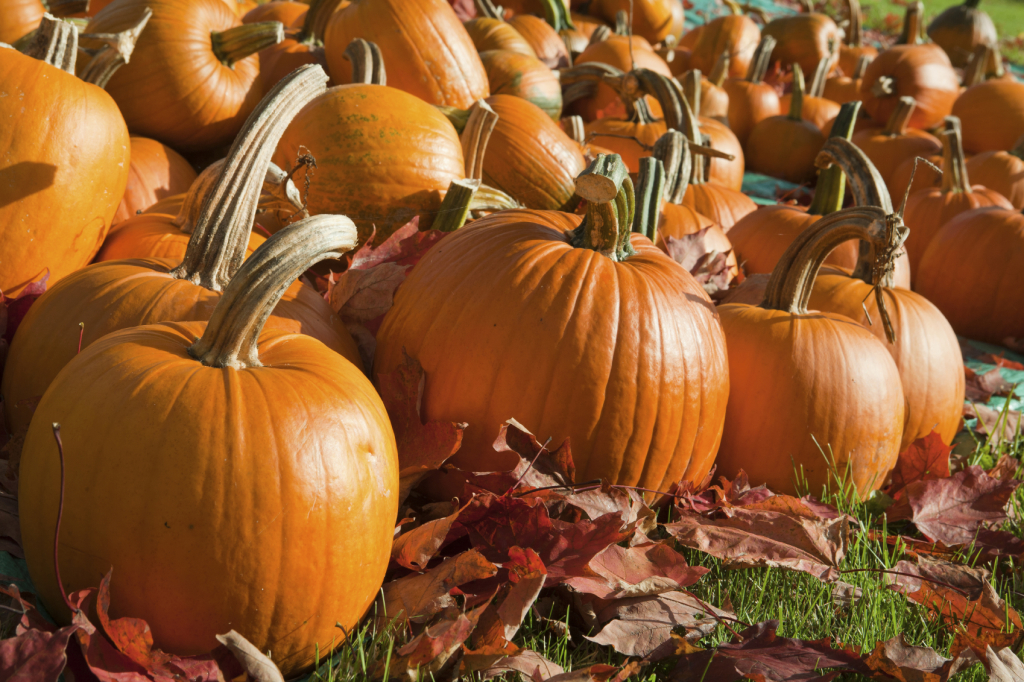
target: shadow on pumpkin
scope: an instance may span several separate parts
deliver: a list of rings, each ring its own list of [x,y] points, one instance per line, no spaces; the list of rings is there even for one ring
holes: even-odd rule
[[[56,165],[25,161],[0,169],[0,209],[43,190],[53,185],[56,171]]]

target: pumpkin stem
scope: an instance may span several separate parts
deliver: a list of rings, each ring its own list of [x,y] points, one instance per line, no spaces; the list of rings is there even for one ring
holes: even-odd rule
[[[847,46],[858,48],[862,46],[862,22],[863,18],[859,0],[846,0],[848,18],[849,22],[846,28],[845,42]]]
[[[370,84],[386,86],[386,73],[382,55],[380,49],[375,43],[359,38],[354,38],[346,48],[344,54],[352,65],[352,84]]]
[[[285,227],[270,238],[249,257],[229,283],[214,310],[203,335],[188,350],[189,354],[206,366],[239,370],[260,367],[258,340],[265,323],[287,289],[310,266],[324,259],[337,258],[358,245],[357,227],[346,216],[318,215]]]
[[[596,27],[592,33],[589,41],[588,42],[588,46],[598,43],[606,41],[610,36],[614,34],[613,30],[610,27],[603,25]]]
[[[620,90],[624,74],[621,70],[606,64],[596,62],[577,65],[557,71],[562,91],[563,110],[572,102],[594,96],[597,92],[599,83],[605,82],[617,92],[626,101]]]
[[[678,131],[669,130],[657,140],[654,146],[652,155],[661,161],[665,176],[665,200],[670,203],[681,204],[688,187],[693,170],[693,157],[688,143],[684,135]]]
[[[942,192],[971,193],[971,188],[968,176],[965,157],[962,144],[962,132],[960,118],[948,115],[945,119],[945,129],[942,133],[943,151]]]
[[[445,105],[434,105],[436,109],[446,117],[460,135],[464,130],[469,118],[469,110],[461,109]]]
[[[620,36],[629,37],[630,35],[629,15],[627,11],[623,10],[616,11],[615,20],[614,34]]]
[[[75,74],[78,44],[78,29],[74,24],[62,21],[47,13],[43,16],[36,34],[35,40],[25,51],[26,55],[43,61],[68,73]]]
[[[480,184],[470,202],[469,211],[499,211],[524,207],[508,194],[498,189],[485,184]]]
[[[900,98],[898,103],[882,132],[883,135],[893,137],[905,135],[909,122],[916,107],[916,102],[913,97],[905,96]]]
[[[572,234],[572,242],[575,246],[594,250],[616,261],[620,261],[632,254],[629,244],[629,235],[634,213],[634,189],[627,169],[618,154],[600,154],[576,179],[576,194],[588,202],[585,216],[581,224]]]
[[[586,144],[586,137],[585,124],[581,116],[572,115],[574,116],[563,117],[560,121],[560,126],[564,132],[578,144],[582,146]]]
[[[922,3],[919,1],[908,4],[905,14],[904,22],[901,34],[895,44],[904,44],[917,45],[923,42],[922,37],[923,33],[922,20],[924,9]]]
[[[452,232],[462,227],[468,219],[472,200],[481,183],[478,179],[467,179],[461,180],[452,180],[431,228],[443,232]]]
[[[788,114],[788,118],[792,120],[798,121],[802,120],[803,99],[805,88],[805,81],[802,69],[798,63],[793,63],[792,68],[792,86],[790,106]]]
[[[776,40],[771,36],[763,36],[755,51],[749,66],[746,80],[756,84],[762,82],[766,74],[771,62],[771,56],[776,44]]]
[[[340,5],[342,0],[311,0],[302,28],[296,38],[297,42],[308,44],[322,45],[327,22]]]
[[[700,115],[702,88],[702,75],[699,69],[692,69],[683,75],[682,83],[681,84],[685,100],[689,105],[693,115],[699,119]]]
[[[477,10],[477,13],[482,17],[493,19],[504,22],[504,15],[503,8],[494,4],[491,0],[475,0],[474,4]]]
[[[867,68],[873,59],[867,55],[861,55],[858,60],[851,77],[855,80],[858,80],[863,78]]]
[[[115,72],[129,62],[138,40],[142,32],[153,15],[152,9],[145,8],[141,17],[136,24],[121,32],[112,34],[82,34],[81,38],[94,40],[104,43],[104,47],[94,51],[94,55],[78,76],[83,80],[104,89]]]
[[[43,3],[48,13],[56,17],[69,17],[74,14],[82,13],[87,11],[89,6],[89,0],[48,0]]]
[[[983,44],[976,47],[968,64],[964,71],[963,86],[969,87],[994,78],[1001,78],[1005,76],[1005,69],[1003,65],[1001,54],[996,46]]]
[[[327,75],[319,65],[304,65],[282,79],[260,103],[246,121],[229,151],[221,177],[205,201],[182,263],[170,273],[175,278],[187,280],[218,292],[226,285],[244,258],[250,229],[256,210],[263,177],[278,142],[297,112],[310,101],[326,90]]]
[[[725,49],[719,56],[708,78],[709,82],[718,87],[722,87],[729,70],[731,62],[731,57],[728,49]]]
[[[812,202],[808,209],[808,214],[819,215],[828,215],[841,209],[845,193],[846,180],[842,167],[838,164],[834,164],[828,168],[821,170],[818,177]],[[853,132],[861,104],[861,101],[852,101],[842,105],[831,130],[830,137],[838,137],[849,140]]]
[[[654,157],[641,157],[637,183],[635,187],[635,210],[631,231],[642,234],[653,242],[657,241],[657,229],[659,223],[666,182],[666,175],[664,167],[661,161]]]
[[[575,28],[568,10],[561,0],[540,0],[541,7],[546,21],[550,25],[557,31],[561,32],[565,30],[574,30]]]
[[[204,169],[192,183],[177,214],[172,221],[184,234],[192,234],[199,219],[206,199],[210,195],[220,179],[227,159],[220,159]],[[259,209],[265,211],[286,209],[294,214],[301,214],[304,210],[303,202],[296,187],[288,174],[271,162],[267,170],[262,186],[258,203]]]
[[[895,259],[908,233],[899,216],[889,213],[876,206],[858,206],[838,211],[815,222],[794,241],[781,258],[770,276],[761,307],[798,314],[808,314],[807,306],[816,277],[821,265],[832,250],[842,243],[855,238],[868,243],[879,256],[875,269],[875,284],[879,311],[889,341],[894,343],[895,335],[883,298],[876,287],[890,287]]]
[[[829,58],[827,57],[820,60],[815,70],[808,93],[811,96],[819,98],[823,96],[824,89],[830,68],[829,63]]]
[[[272,21],[238,25],[224,31],[211,33],[211,43],[213,51],[219,61],[229,67],[238,62],[266,48],[280,43],[284,38],[284,28],[282,22]]]
[[[466,166],[465,172],[467,178],[480,181],[483,176],[484,160],[489,139],[499,118],[498,114],[485,101],[480,99],[470,108],[467,123],[460,137]]]

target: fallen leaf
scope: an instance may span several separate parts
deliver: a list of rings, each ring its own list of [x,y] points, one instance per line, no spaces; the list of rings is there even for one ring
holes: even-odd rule
[[[991,443],[996,444],[1014,440],[1020,429],[1020,412],[1013,410],[997,410],[980,403],[965,403],[963,409],[963,417],[970,419],[977,419],[975,431],[989,436]]]
[[[602,481],[601,486],[593,489],[580,491],[567,491],[565,495],[565,502],[583,511],[592,520],[610,513],[620,514],[623,524],[632,524],[642,519],[653,519],[655,514],[636,491],[621,487],[614,487],[606,481]]]
[[[14,298],[9,298],[0,293],[0,307],[3,311],[4,328],[0,331],[0,335],[9,345],[13,340],[14,336],[21,322],[34,302],[46,291],[50,274],[48,269],[39,279],[24,287],[18,296]]]
[[[849,608],[855,605],[863,596],[863,589],[840,580],[833,584],[832,589],[832,600],[834,605],[838,608]]]
[[[615,599],[653,595],[676,590],[691,585],[709,571],[705,567],[690,567],[683,556],[664,543],[650,543],[626,548],[613,544],[595,557],[589,564],[590,569],[595,573],[596,577],[572,577],[565,582],[575,590],[591,594],[603,599]]]
[[[422,398],[426,377],[419,362],[406,354],[405,362],[392,372],[378,375],[378,390],[386,408],[395,433],[400,465],[400,484],[399,503],[404,502],[414,486],[428,474],[436,470],[460,448],[466,425],[452,422],[434,421],[424,424],[422,420]]]
[[[556,450],[550,450],[522,425],[514,419],[510,419],[500,426],[498,436],[493,445],[495,451],[501,453],[513,453],[518,459],[517,465],[509,471],[484,473],[470,473],[467,478],[472,485],[499,495],[509,492],[514,488],[518,491],[526,491],[532,488],[546,488],[563,485],[568,491],[574,483],[575,469],[567,438]]]
[[[616,676],[620,669],[618,667],[605,664],[596,664],[584,668],[564,673],[547,678],[546,682],[605,682]]]
[[[610,646],[623,655],[644,657],[650,660],[659,660],[673,654],[676,648],[672,637],[673,629],[684,629],[686,638],[696,640],[712,632],[722,618],[732,619],[733,615],[704,603],[688,592],[678,591],[654,596],[615,600],[595,613],[599,621],[606,623],[599,633],[587,639],[598,644]]]
[[[489,607],[488,603],[466,614],[460,613],[453,618],[447,618],[431,625],[395,652],[397,656],[378,662],[373,674],[374,678],[406,677],[413,680],[435,677],[452,661],[453,656],[463,649],[463,645],[477,625],[480,617]]]
[[[11,680],[21,682],[57,682],[67,663],[66,651],[71,637],[78,629],[79,625],[70,625],[53,632],[47,632],[37,629],[26,630],[13,637],[0,641],[0,680]]]
[[[436,230],[420,231],[419,226],[419,216],[417,216],[394,232],[376,248],[372,246],[376,236],[375,234],[359,249],[346,257],[348,268],[367,269],[385,263],[392,263],[413,267],[434,244],[449,234]]]
[[[666,253],[692,275],[705,289],[709,295],[727,290],[734,276],[727,260],[732,251],[721,252],[710,248],[706,242],[707,233],[712,228],[708,227],[697,232],[680,238],[669,236],[665,238]]]
[[[1024,682],[1024,664],[1018,656],[1014,654],[1012,649],[1005,647],[996,652],[989,646],[986,652],[986,668],[988,669],[990,682]]]
[[[378,600],[378,618],[384,626],[397,618],[422,622],[455,602],[448,594],[455,587],[495,575],[499,568],[483,557],[478,551],[472,549],[447,559],[444,562],[424,573],[411,575],[384,584],[382,596]]]
[[[989,476],[1004,481],[1008,481],[1014,479],[1021,465],[1021,461],[1014,457],[1003,454],[994,467],[987,472]]]
[[[394,539],[391,552],[392,559],[400,565],[411,570],[418,571],[425,570],[430,560],[437,554],[458,517],[461,509],[448,516],[429,521],[400,535]]]
[[[459,670],[461,675],[466,676],[472,673],[488,670],[500,659],[514,655],[521,650],[516,645],[506,641],[498,645],[490,645],[481,647],[477,649],[469,649],[464,643]]]
[[[230,650],[242,666],[252,682],[284,682],[283,676],[276,665],[254,645],[243,636],[232,629],[229,633],[216,635],[216,639]]]
[[[918,439],[909,445],[907,449],[900,453],[896,465],[891,474],[891,481],[886,493],[896,499],[907,485],[916,482],[950,477],[949,456],[953,448],[945,444],[937,432],[933,431],[927,435]]]
[[[902,634],[887,641],[879,641],[872,652],[864,658],[864,663],[871,672],[887,676],[899,682],[944,682],[959,670],[962,664],[943,657],[930,647],[909,645]]]
[[[965,366],[965,376],[966,380],[965,387],[966,399],[973,402],[987,403],[995,395],[1005,396],[1015,389],[1015,385],[1004,378],[998,366],[983,374],[979,374]]]
[[[544,657],[540,654],[529,649],[523,649],[514,655],[500,658],[490,667],[482,672],[483,679],[490,679],[511,672],[519,672],[531,680],[542,682],[563,673],[564,669]]]

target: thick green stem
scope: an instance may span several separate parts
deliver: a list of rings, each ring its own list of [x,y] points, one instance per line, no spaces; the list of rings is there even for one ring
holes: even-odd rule
[[[258,339],[266,321],[287,289],[309,267],[322,260],[339,257],[358,244],[357,227],[345,216],[318,215],[286,227],[275,234],[250,256],[224,291],[213,312],[202,337],[189,348],[189,354],[207,366],[239,370],[260,367]]]
[[[803,99],[805,88],[805,83],[802,69],[798,63],[792,63],[793,74],[790,107],[788,114],[788,118],[792,120],[798,121],[802,120]]]
[[[468,219],[473,198],[481,183],[478,179],[452,180],[431,228],[444,232],[452,232],[462,227]]]
[[[463,132],[468,121],[470,113],[468,110],[445,105],[434,105],[452,124],[459,134]]]
[[[576,194],[588,202],[585,216],[582,223],[573,234],[572,241],[575,246],[594,250],[616,261],[621,261],[631,255],[629,240],[634,211],[634,189],[627,169],[618,154],[601,154],[576,179]]]
[[[916,107],[916,102],[913,97],[905,96],[900,98],[897,107],[895,108],[881,134],[892,137],[905,135],[909,122]]]
[[[266,48],[280,43],[284,38],[284,28],[282,22],[272,21],[244,24],[219,32],[211,32],[211,44],[214,53],[223,64],[230,66]]]
[[[295,115],[310,101],[326,91],[327,75],[319,65],[304,65],[294,71],[276,85],[248,118],[229,151],[222,175],[203,206],[202,212],[197,220],[182,263],[170,273],[173,277],[186,280],[215,291],[220,291],[225,287],[244,259],[251,225],[257,209],[263,179],[277,144]]]
[[[556,31],[571,30],[575,29],[570,16],[569,10],[561,0],[540,0],[545,19]]]
[[[942,134],[943,155],[942,192],[967,193],[971,192],[962,143],[961,121],[958,117],[950,116],[945,118],[945,129]]]
[[[684,135],[677,130],[669,130],[655,143],[652,155],[661,161],[665,174],[665,200],[674,204],[682,203],[691,178],[693,162],[690,146]]]
[[[901,34],[896,44],[904,44],[915,45],[923,42],[922,37],[923,33],[922,26],[922,21],[924,9],[922,2],[918,1],[908,5],[906,10],[904,22]]]
[[[499,118],[498,114],[485,101],[480,99],[471,107],[469,117],[460,138],[462,145],[465,162],[465,173],[467,178],[479,181],[483,178],[484,160],[489,140]]]
[[[470,206],[470,211],[499,211],[524,207],[508,194],[498,189],[485,184],[481,184],[472,198]]]
[[[381,51],[375,43],[359,38],[354,38],[345,50],[344,55],[352,65],[352,84],[363,84],[386,85],[386,72]]]
[[[75,25],[60,20],[49,14],[44,14],[36,34],[35,40],[31,46],[25,50],[25,54],[45,62],[68,73],[75,74],[75,70],[78,47],[78,31]]]
[[[104,88],[116,71],[129,62],[138,40],[142,32],[153,15],[152,9],[145,8],[140,19],[132,26],[121,32],[113,34],[82,34],[82,40],[94,40],[100,42],[104,46],[95,51],[92,58],[79,75],[82,80]]]
[[[819,215],[828,215],[841,209],[845,193],[846,182],[843,170],[837,163],[820,171],[816,185],[813,201],[808,209],[808,214]],[[861,105],[861,101],[852,101],[842,105],[831,130],[830,137],[837,137],[849,140],[852,135]]]
[[[828,75],[830,69],[829,58],[825,57],[820,60],[815,70],[808,92],[809,96],[822,98],[825,85]]]
[[[654,243],[657,239],[657,233],[666,181],[666,175],[664,167],[661,161],[654,157],[645,157],[640,160],[638,180],[635,186],[635,208],[632,231],[644,235]]]
[[[763,36],[756,49],[749,66],[746,80],[752,83],[759,83],[763,81],[771,62],[771,56],[776,44],[776,40],[771,36]]]

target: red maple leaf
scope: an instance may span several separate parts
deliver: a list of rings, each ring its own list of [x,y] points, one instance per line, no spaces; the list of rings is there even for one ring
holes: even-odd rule
[[[891,475],[892,479],[887,491],[892,498],[898,498],[906,486],[914,482],[946,478],[950,477],[949,456],[953,448],[943,442],[937,432],[933,431],[927,436],[917,439],[904,451],[900,453],[895,467]]]

